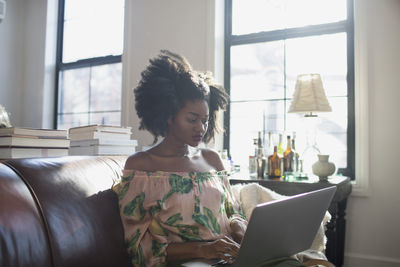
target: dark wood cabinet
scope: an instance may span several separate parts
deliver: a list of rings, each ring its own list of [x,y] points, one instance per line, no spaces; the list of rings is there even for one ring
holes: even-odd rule
[[[343,265],[346,223],[345,217],[346,213],[347,199],[351,192],[352,188],[351,182],[349,177],[339,176],[333,176],[328,179],[328,181],[319,181],[316,177],[303,180],[286,181],[280,180],[255,180],[232,178],[231,180],[231,184],[256,182],[282,195],[293,195],[311,191],[328,187],[333,185],[337,187],[337,190],[330,206],[329,211],[332,217],[330,221],[327,225],[326,235],[328,240],[325,253],[329,261],[338,267]]]

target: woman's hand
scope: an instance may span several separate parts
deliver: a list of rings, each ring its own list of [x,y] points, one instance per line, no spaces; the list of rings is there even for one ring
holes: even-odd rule
[[[237,256],[239,251],[240,245],[229,237],[225,236],[223,238],[208,242],[202,244],[201,249],[201,256],[202,258],[211,259],[220,259],[224,260],[229,263],[233,263],[233,258],[234,260]]]
[[[229,263],[233,263],[233,259],[237,257],[240,245],[233,240],[229,237],[225,236],[225,237],[218,239],[214,241],[204,242],[188,242],[170,243],[167,248],[167,258],[168,262],[173,262],[194,259],[198,258],[211,259],[223,259]]]
[[[238,219],[233,219],[230,223],[231,231],[231,235],[234,240],[235,241],[240,244],[242,241],[247,228],[247,224],[243,221]]]

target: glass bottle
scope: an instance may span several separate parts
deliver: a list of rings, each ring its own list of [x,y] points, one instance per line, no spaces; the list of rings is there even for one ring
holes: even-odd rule
[[[249,174],[250,178],[255,179],[257,178],[257,170],[256,159],[254,155],[250,155],[249,158]]]
[[[265,151],[265,156],[267,157],[273,154],[273,147],[272,136],[272,132],[268,132],[268,144],[266,144]]]
[[[262,140],[261,136],[261,132],[258,132],[257,147],[256,161],[257,175],[257,179],[264,179],[264,174],[266,166],[266,160],[264,156]]]
[[[288,134],[287,139],[287,147],[285,151],[284,150],[283,161],[283,170],[285,175],[290,174],[292,174],[294,170],[293,167],[294,158],[294,154],[291,148],[291,138]]]
[[[253,140],[253,147],[254,151],[252,155],[249,155],[249,174],[252,179],[257,179],[257,159],[256,161],[258,150],[258,140],[259,139],[255,138]]]
[[[253,140],[254,149],[254,153],[253,156],[256,157],[258,152],[257,153],[258,149],[258,140],[259,139],[255,138]]]
[[[268,137],[267,137],[264,149],[264,156],[266,160],[265,168],[264,172],[266,177],[267,175],[268,177],[268,157],[273,154],[273,149],[272,136],[272,132],[268,132]]]
[[[274,146],[274,150],[273,154],[268,157],[268,174],[269,178],[280,178],[282,174],[281,169],[281,159],[277,152],[277,146]]]
[[[258,134],[257,144],[258,152],[260,152],[260,150],[261,150],[263,146],[261,134],[261,131],[259,131]]]
[[[299,166],[300,164],[299,160],[300,156],[296,149],[295,144],[295,138],[293,138],[292,141],[292,149],[294,157],[293,162],[293,171],[296,177],[297,175],[298,174],[300,170]]]
[[[283,139],[282,141],[283,136],[280,132],[279,137],[279,141],[277,149],[277,152],[280,157],[283,157],[284,150],[283,145]]]

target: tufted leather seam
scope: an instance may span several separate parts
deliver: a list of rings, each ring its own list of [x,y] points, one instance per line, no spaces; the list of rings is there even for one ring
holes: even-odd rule
[[[45,235],[47,240],[47,244],[49,249],[50,255],[50,261],[52,266],[55,266],[53,252],[50,239],[50,231],[47,220],[46,219],[44,215],[44,212],[41,205],[40,206],[40,202],[33,189],[21,173],[13,166],[8,162],[4,162],[2,163],[11,169],[12,169],[23,182],[27,187],[36,205],[37,210],[38,209],[43,222],[43,225],[46,231],[45,230]]]

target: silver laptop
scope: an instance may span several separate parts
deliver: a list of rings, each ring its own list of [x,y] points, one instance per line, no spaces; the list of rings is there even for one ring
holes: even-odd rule
[[[293,196],[288,198],[283,199],[260,204],[255,207],[252,213],[238,256],[232,265],[225,265],[223,266],[246,267],[256,266],[267,261],[291,256],[299,252],[306,250],[310,248],[336,190],[335,186],[327,188]],[[207,265],[207,264],[196,261],[197,262],[187,262],[182,266],[220,266],[214,262]]]

